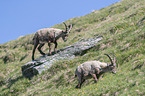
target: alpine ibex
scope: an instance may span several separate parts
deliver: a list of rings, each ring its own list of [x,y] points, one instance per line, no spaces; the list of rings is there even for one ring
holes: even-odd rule
[[[99,80],[96,78],[100,76],[98,75],[104,74],[102,73],[109,72],[116,73],[116,65],[115,60],[116,60],[114,55],[113,54],[114,60],[112,60],[111,56],[107,54],[104,54],[108,56],[111,62],[110,64],[101,62],[99,61],[89,61],[85,62],[77,67],[76,71],[75,72],[75,78],[77,75],[78,79],[78,86],[77,84],[76,88],[81,88],[82,83],[86,80],[85,79],[92,77],[94,77],[96,82]]]
[[[38,30],[35,34],[33,38],[34,44],[34,46],[32,54],[32,60],[34,60],[34,56],[35,50],[37,47],[39,43],[38,51],[43,55],[45,55],[45,53],[41,51],[41,48],[45,45],[43,44],[48,43],[49,49],[49,54],[51,54],[51,43],[54,43],[55,45],[54,51],[56,54],[57,50],[56,50],[58,43],[57,45],[57,41],[61,36],[64,42],[68,41],[67,40],[67,38],[71,30],[72,26],[72,24],[68,26],[63,22],[63,23],[65,26],[65,30],[58,29],[52,28],[46,28]]]

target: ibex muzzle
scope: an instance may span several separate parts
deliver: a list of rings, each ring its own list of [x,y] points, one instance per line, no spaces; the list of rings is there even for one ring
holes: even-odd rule
[[[57,47],[57,44],[58,46],[57,41],[61,36],[64,42],[68,41],[67,40],[67,38],[72,28],[72,24],[68,26],[63,22],[63,23],[65,26],[65,30],[58,29],[52,28],[46,28],[38,30],[35,34],[33,38],[34,44],[34,46],[32,54],[32,60],[34,60],[34,57],[35,51],[39,43],[38,51],[43,55],[45,55],[44,51],[43,53],[41,49],[43,47],[45,43],[48,43],[49,49],[49,54],[51,54],[51,43],[54,43],[55,45],[54,51],[56,54],[57,50],[56,51]]]

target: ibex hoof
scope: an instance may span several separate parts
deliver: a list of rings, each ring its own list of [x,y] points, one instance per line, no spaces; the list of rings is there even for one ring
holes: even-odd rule
[[[74,88],[81,89],[81,87],[78,87],[78,85]]]

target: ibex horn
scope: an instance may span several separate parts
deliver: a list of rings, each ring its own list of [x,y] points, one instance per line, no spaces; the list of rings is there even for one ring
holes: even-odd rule
[[[111,65],[113,65],[113,61],[110,55],[106,54],[103,55],[107,55],[109,58],[111,62]]]
[[[66,24],[63,22],[64,26],[65,24],[65,28],[66,30],[64,31],[67,31],[67,27],[68,28]]]

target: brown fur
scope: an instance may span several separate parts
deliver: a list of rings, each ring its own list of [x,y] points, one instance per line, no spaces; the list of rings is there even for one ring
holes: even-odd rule
[[[43,47],[45,43],[48,43],[49,49],[49,53],[51,56],[51,43],[54,43],[55,45],[54,51],[56,54],[57,50],[56,50],[58,43],[57,45],[57,41],[61,36],[62,38],[64,41],[64,42],[67,41],[67,38],[72,27],[72,25],[71,25],[68,27],[64,22],[65,28],[65,30],[58,29],[52,28],[47,28],[41,29],[36,32],[33,37],[34,46],[32,54],[32,60],[34,60],[34,57],[35,51],[38,45],[39,45],[38,50],[42,55],[45,55],[44,51],[43,53],[41,49]]]

